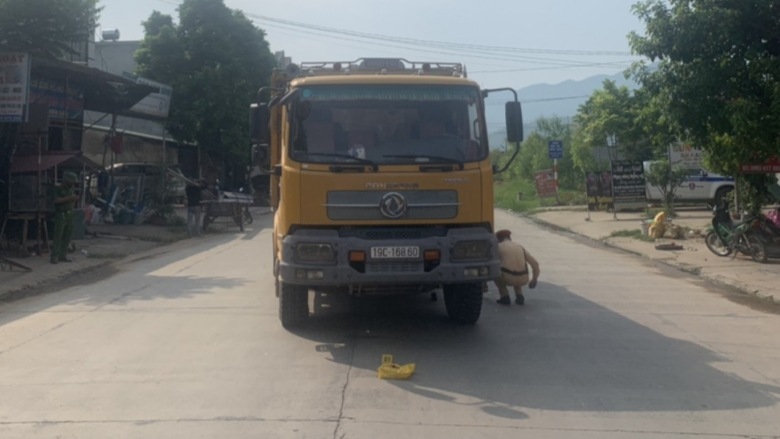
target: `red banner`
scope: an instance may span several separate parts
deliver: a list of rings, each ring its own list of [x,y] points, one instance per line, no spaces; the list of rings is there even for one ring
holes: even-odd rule
[[[776,158],[768,160],[767,162],[760,164],[742,164],[740,169],[742,173],[754,174],[769,173],[780,173],[780,157],[776,157]]]
[[[535,173],[534,177],[537,193],[540,198],[554,198],[557,194],[557,186],[554,177],[554,170],[545,170],[543,171],[539,171]]]

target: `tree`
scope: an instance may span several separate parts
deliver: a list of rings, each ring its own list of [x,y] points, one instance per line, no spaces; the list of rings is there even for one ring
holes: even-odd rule
[[[632,50],[658,64],[654,71],[643,64],[635,66],[634,74],[646,91],[663,104],[663,111],[671,129],[705,151],[713,171],[729,175],[738,175],[740,163],[765,161],[780,152],[780,26],[780,3],[768,1],[721,0],[645,0],[633,6],[634,13],[646,24],[646,34],[632,33],[629,37]],[[768,178],[752,179],[752,184],[763,186]]]
[[[614,160],[620,157],[631,160],[646,160],[652,156],[652,145],[642,126],[637,121],[638,115],[641,109],[640,103],[626,86],[617,87],[616,82],[609,80],[605,80],[602,89],[596,90],[586,102],[581,105],[575,118],[581,129],[579,140],[580,147],[588,147],[591,155],[596,148],[602,148],[610,144],[610,159]]]
[[[672,168],[668,160],[663,160],[651,163],[650,167],[650,171],[646,176],[647,181],[661,192],[666,212],[669,217],[674,216],[674,201],[676,197],[676,190],[686,179],[688,172],[685,168]]]
[[[75,52],[70,44],[79,41],[84,41],[95,30],[100,10],[97,6],[99,0],[0,0],[0,45],[26,51],[34,55],[41,55],[58,58]]]
[[[226,152],[226,159],[241,169],[248,163],[250,142],[248,122],[250,106],[259,88],[268,84],[275,62],[263,31],[255,26],[242,12],[230,10],[222,0],[185,0],[178,9],[179,19],[176,24],[172,17],[155,11],[144,24],[145,37],[136,56],[139,75],[171,85],[174,91],[167,128],[178,141],[195,142],[202,147]]]
[[[507,172],[509,177],[533,182],[535,172],[553,168],[553,160],[549,158],[548,149],[548,141],[553,140],[562,140],[564,147],[564,157],[558,160],[559,182],[561,188],[570,189],[576,189],[584,180],[584,174],[575,168],[571,153],[572,137],[573,128],[571,124],[562,118],[555,116],[551,117],[541,117],[535,123],[536,128],[525,140],[516,160]],[[513,146],[509,148],[510,152]]]

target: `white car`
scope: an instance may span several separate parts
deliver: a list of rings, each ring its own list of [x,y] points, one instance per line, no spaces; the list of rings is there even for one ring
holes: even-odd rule
[[[718,204],[730,192],[734,190],[734,179],[732,178],[709,172],[701,168],[690,168],[688,178],[679,186],[675,193],[676,198],[679,202],[696,204],[699,203],[711,205]],[[651,202],[662,202],[662,196],[659,189],[646,182],[647,199]],[[649,173],[651,162],[644,162],[645,174]]]

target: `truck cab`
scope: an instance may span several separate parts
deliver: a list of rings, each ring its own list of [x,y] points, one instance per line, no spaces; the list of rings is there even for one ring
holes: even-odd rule
[[[449,317],[465,325],[477,322],[481,311],[482,284],[501,275],[493,223],[493,179],[483,101],[488,92],[466,77],[465,68],[461,64],[423,63],[391,59],[363,59],[356,61],[292,65],[273,74],[268,102],[264,102],[262,89],[251,115],[259,165],[270,173],[271,206],[274,210],[274,271],[281,323],[286,327],[298,325],[308,317],[308,290],[359,295],[429,293],[442,289]],[[513,143],[522,140],[522,111],[516,99],[507,103],[507,133]]]

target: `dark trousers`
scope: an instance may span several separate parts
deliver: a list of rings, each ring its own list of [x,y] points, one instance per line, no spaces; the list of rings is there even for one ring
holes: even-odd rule
[[[51,251],[51,260],[54,262],[65,259],[68,253],[68,249],[73,231],[73,214],[71,210],[70,212],[55,212],[54,217],[54,224],[53,245]]]

